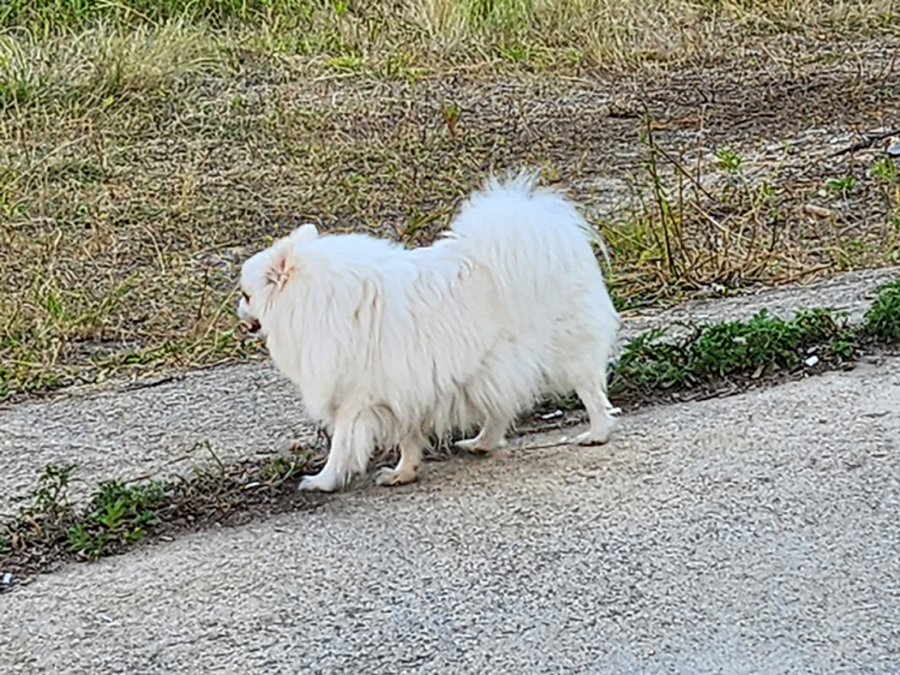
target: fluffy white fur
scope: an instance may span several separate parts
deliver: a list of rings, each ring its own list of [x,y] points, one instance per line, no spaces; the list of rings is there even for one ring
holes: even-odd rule
[[[364,473],[375,446],[400,446],[402,456],[396,468],[383,470],[376,479],[382,484],[402,484],[415,479],[427,433],[481,427],[476,437],[458,444],[469,451],[489,451],[502,445],[507,427],[542,394],[576,392],[590,415],[590,428],[576,440],[584,444],[607,442],[612,426],[606,383],[607,366],[620,324],[590,244],[596,237],[574,206],[556,191],[536,188],[534,175],[524,174],[504,184],[492,178],[485,189],[469,197],[444,237],[431,246],[412,250],[361,234],[323,235],[308,223],[245,262],[240,279],[243,292],[237,315],[260,330],[276,366],[297,385],[309,413],[328,428],[333,436],[329,457],[321,473],[304,478],[299,488],[332,491],[345,485],[355,474]]]

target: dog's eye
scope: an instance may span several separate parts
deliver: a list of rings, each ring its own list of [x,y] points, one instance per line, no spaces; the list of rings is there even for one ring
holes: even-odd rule
[[[247,292],[242,292],[241,294],[244,301],[248,304],[250,303],[250,296]]]

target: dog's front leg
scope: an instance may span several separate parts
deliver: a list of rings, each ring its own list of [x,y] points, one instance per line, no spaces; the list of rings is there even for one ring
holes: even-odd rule
[[[300,490],[332,492],[345,486],[352,477],[352,466],[354,434],[354,424],[352,419],[342,419],[338,418],[335,422],[335,426],[328,457],[325,465],[319,473],[303,477],[298,486]]]

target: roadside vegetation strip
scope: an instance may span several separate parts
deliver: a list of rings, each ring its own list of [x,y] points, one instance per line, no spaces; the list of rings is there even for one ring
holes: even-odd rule
[[[738,321],[690,327],[691,331],[681,339],[667,340],[666,329],[652,330],[637,337],[625,346],[613,372],[610,387],[614,393],[635,393],[651,395],[664,391],[681,390],[712,382],[734,374],[748,374],[759,377],[774,370],[787,370],[823,362],[838,363],[852,359],[864,343],[864,335],[845,320],[824,309],[800,310],[794,318],[786,320],[771,315],[764,309],[745,322]]]
[[[0,523],[0,593],[64,561],[89,560],[122,552],[144,540],[152,540],[217,523],[241,523],[255,516],[313,508],[322,503],[324,496],[297,492],[295,477],[321,468],[327,453],[327,442],[320,442],[317,447],[297,450],[292,455],[225,464],[208,448],[212,460],[206,468],[196,467],[192,474],[163,481],[103,482],[84,504],[71,504],[67,497],[69,483],[77,478],[76,465],[47,466],[18,515]],[[775,370],[791,371],[815,364],[824,367],[846,363],[880,345],[895,348],[900,342],[900,278],[877,288],[877,296],[859,325],[853,325],[825,309],[803,310],[789,320],[774,317],[763,311],[744,323],[739,321],[697,326],[680,339],[665,341],[665,331],[654,330],[630,340],[612,369],[611,388],[616,396],[638,401],[667,392],[688,390],[734,376],[750,378]],[[547,403],[554,409],[573,407],[566,400]],[[438,443],[438,452],[446,456],[446,444]]]
[[[92,560],[122,552],[145,540],[158,540],[182,531],[217,525],[239,523],[251,516],[269,515],[284,511],[314,508],[320,503],[320,496],[299,492],[289,479],[323,464],[324,452],[298,451],[294,457],[275,457],[261,461],[220,462],[210,447],[213,460],[208,467],[195,467],[191,474],[166,480],[108,481],[101,483],[84,503],[74,504],[68,498],[69,485],[77,479],[77,465],[47,466],[29,495],[29,503],[21,508],[16,516],[0,524],[0,593],[18,583],[27,583],[33,575],[53,568],[62,562]]]

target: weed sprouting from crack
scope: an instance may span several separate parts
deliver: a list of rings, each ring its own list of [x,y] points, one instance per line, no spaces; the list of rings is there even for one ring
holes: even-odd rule
[[[71,506],[68,500],[68,489],[72,474],[78,465],[72,464],[58,466],[54,465],[48,465],[43,474],[39,477],[37,486],[30,494],[31,504],[26,511],[27,515],[55,518],[62,518],[68,516],[71,511]]]

